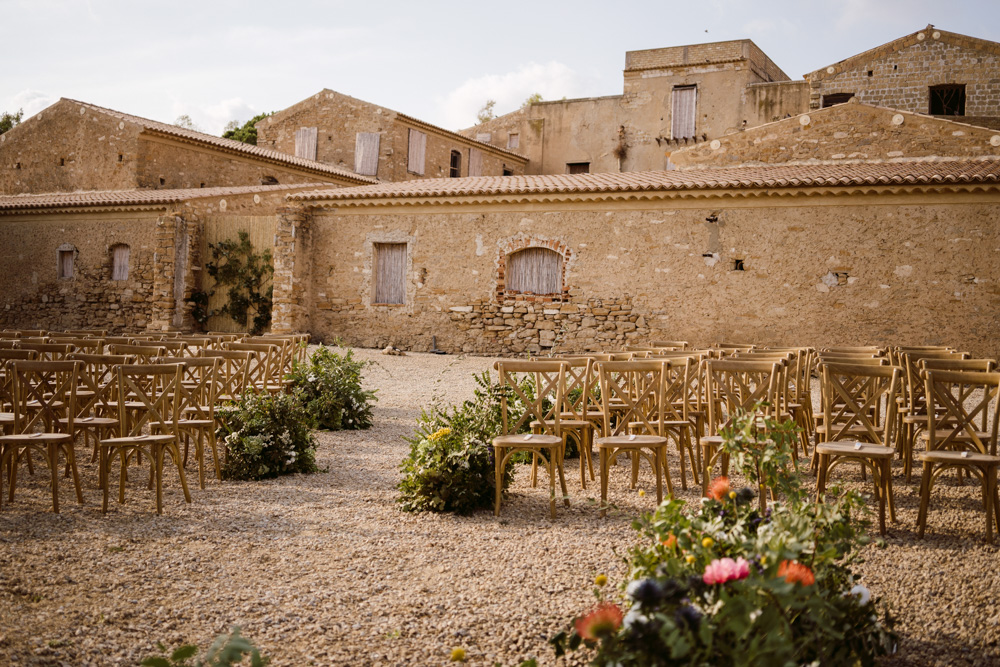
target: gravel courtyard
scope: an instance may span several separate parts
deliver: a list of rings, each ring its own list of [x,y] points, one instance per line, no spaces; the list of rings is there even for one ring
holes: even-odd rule
[[[133,480],[124,506],[112,502],[108,515],[101,515],[96,469],[79,447],[85,504],[77,506],[67,479],[60,485],[62,514],[52,514],[45,467],[21,476],[14,504],[0,511],[0,665],[133,665],[156,652],[157,641],[172,649],[187,642],[206,648],[215,636],[236,624],[276,665],[431,665],[447,663],[452,648],[461,646],[475,665],[515,665],[534,656],[542,665],[556,662],[546,640],[592,603],[593,576],[607,573],[610,593],[625,575],[622,557],[635,540],[631,518],[654,507],[656,491],[647,468],[640,479],[646,497],[628,489],[626,467],[612,468],[611,499],[618,509],[602,520],[597,513],[598,482],[581,491],[577,459],[567,460],[566,471],[572,506],[550,522],[545,474],[533,490],[522,466],[499,519],[484,511],[468,517],[402,514],[394,502],[399,467],[420,408],[436,399],[455,404],[472,394],[472,374],[490,367],[494,359],[433,355],[383,356],[372,350],[356,350],[357,357],[375,362],[366,372],[366,384],[379,390],[374,427],[364,432],[319,433],[318,463],[326,472],[251,483],[208,481],[201,491],[189,463],[193,504],[185,505],[175,476],[165,475],[164,516],[156,516],[152,493]],[[889,600],[901,637],[898,654],[888,665],[1000,664],[1000,561],[997,547],[984,545],[979,488],[946,479],[934,490],[927,538],[915,539],[918,483],[905,484],[897,461],[894,482],[900,524],[891,525],[886,548],[870,546],[859,569],[872,593]],[[678,494],[694,502],[699,494],[693,485],[681,493],[675,453],[670,463]],[[855,488],[870,491],[853,468],[833,474]]]

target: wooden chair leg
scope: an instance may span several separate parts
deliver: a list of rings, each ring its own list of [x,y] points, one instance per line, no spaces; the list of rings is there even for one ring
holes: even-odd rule
[[[657,496],[657,505],[661,504],[663,500],[663,488],[661,470],[665,465],[665,447],[658,447],[653,450],[654,456],[654,471],[656,476]]]
[[[566,507],[570,506],[568,490],[565,477],[564,464],[565,449],[560,446],[557,455],[557,460],[556,467],[559,477],[563,498],[563,502]]]
[[[996,469],[988,465],[984,465],[982,469],[983,477],[983,486],[985,490],[986,502],[986,515],[985,519],[986,529],[986,540],[987,544],[993,544],[993,514],[996,510],[993,503],[995,493],[996,475]]]
[[[607,507],[609,466],[609,453],[606,447],[599,447],[599,465],[601,480],[600,479],[601,489],[600,516],[606,517]]]
[[[898,523],[896,515],[894,497],[892,486],[892,460],[887,458],[884,462],[885,470],[885,487],[888,497],[888,501],[890,516],[890,520],[894,523]]]
[[[532,466],[531,471],[530,482],[531,488],[536,488],[537,485],[538,453],[532,453]]]
[[[504,455],[504,449],[501,447],[494,446],[495,470],[495,516],[499,516],[502,492],[503,467],[502,463]]]
[[[683,490],[687,490],[685,462],[684,444],[683,440],[684,436],[684,427],[679,427],[677,434],[677,441],[680,465],[682,488]]]
[[[53,509],[54,513],[59,513],[58,489],[59,469],[57,454],[57,449],[58,445],[54,443],[50,443],[46,445],[46,456],[50,471],[52,497],[53,499]]]
[[[879,521],[880,535],[885,536],[886,532],[886,508],[887,496],[884,479],[886,472],[882,461],[878,462],[873,462],[872,471],[873,481],[879,503]]]
[[[827,477],[827,472],[829,464],[829,454],[818,454],[818,458],[816,470],[817,472],[817,502],[823,502]]]
[[[162,480],[164,447],[157,445],[152,453],[155,477],[155,484],[156,504],[157,514],[162,515]],[[183,468],[182,464],[178,467]]]
[[[178,447],[175,445],[171,445],[172,457],[177,464],[181,485],[185,498],[185,502],[191,503],[192,501],[188,486],[186,480],[186,475],[183,467],[180,463],[180,455]]]
[[[931,478],[932,466],[929,462],[924,462],[921,480],[920,495],[920,502],[918,514],[918,537],[923,539],[926,524],[929,507],[929,499],[932,481]]]
[[[594,432],[593,428],[589,426],[585,428],[586,440],[585,448],[590,478],[591,481],[596,481],[593,463],[593,438]]]
[[[70,468],[79,505],[84,503],[83,499],[81,483],[75,458],[75,451],[72,443],[70,443],[66,449],[67,466]]]
[[[555,520],[556,516],[556,499],[555,494],[556,484],[556,461],[557,453],[554,448],[549,449],[548,466],[550,493],[550,516],[551,520]]]

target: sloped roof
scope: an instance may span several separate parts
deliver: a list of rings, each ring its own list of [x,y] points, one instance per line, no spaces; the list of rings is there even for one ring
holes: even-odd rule
[[[236,153],[300,168],[331,175],[350,182],[362,184],[375,183],[376,179],[360,175],[338,167],[237,141],[223,138],[169,124],[151,120],[105,108],[85,102],[62,97],[62,101],[77,104],[89,110],[142,126],[146,131],[164,134],[230,152]]]
[[[837,62],[804,75],[805,80],[820,80],[837,75],[845,71],[911,46],[926,41],[942,41],[966,48],[1000,55],[1000,43],[992,41],[937,29],[931,23],[927,27],[861,53]]]
[[[243,186],[184,189],[97,191],[62,193],[26,194],[0,196],[0,211],[11,210],[25,211],[50,209],[123,206],[153,206],[170,204],[197,199],[283,191],[321,187],[329,185],[324,183],[290,184]]]
[[[338,201],[353,200],[544,194],[564,195],[597,193],[774,188],[799,188],[825,186],[968,184],[1000,184],[1000,159],[964,160],[865,164],[785,165],[725,168],[684,171],[657,171],[568,175],[540,175],[430,179],[297,193],[287,196],[292,201]]]

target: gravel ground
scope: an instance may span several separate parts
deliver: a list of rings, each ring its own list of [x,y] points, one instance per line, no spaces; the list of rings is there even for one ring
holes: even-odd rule
[[[453,404],[472,394],[472,374],[490,367],[493,359],[415,354],[395,358],[357,349],[357,357],[374,361],[365,382],[380,391],[373,429],[363,432],[319,433],[318,463],[328,472],[250,483],[208,481],[204,492],[192,484],[193,504],[185,506],[175,476],[166,475],[163,517],[156,516],[153,495],[140,484],[130,485],[125,506],[113,502],[107,516],[101,515],[95,465],[81,461],[86,505],[76,505],[68,480],[61,487],[62,514],[53,515],[44,474],[23,475],[14,503],[0,512],[0,665],[136,665],[162,642],[170,648],[191,642],[206,648],[215,636],[238,624],[276,665],[445,664],[453,647],[464,647],[472,665],[515,665],[533,656],[542,664],[556,663],[546,640],[593,602],[592,582],[596,573],[608,574],[612,590],[625,575],[622,557],[636,538],[629,521],[656,504],[652,474],[645,467],[639,483],[649,494],[627,489],[627,465],[612,469],[611,498],[617,509],[601,520],[596,510],[597,482],[581,490],[576,459],[566,465],[572,506],[550,522],[544,472],[538,489],[529,488],[527,467],[520,468],[499,520],[487,511],[468,517],[405,514],[394,503],[400,463],[419,408],[437,398]],[[894,480],[900,524],[891,526],[886,548],[868,547],[860,571],[873,593],[889,601],[902,636],[898,653],[886,665],[1000,664],[997,547],[984,545],[978,488],[946,479],[935,490],[927,538],[915,539],[918,483],[905,484],[897,461]],[[856,470],[843,469],[833,475],[850,487],[867,490]],[[679,496],[695,501],[698,489],[679,490],[676,453],[670,461]]]

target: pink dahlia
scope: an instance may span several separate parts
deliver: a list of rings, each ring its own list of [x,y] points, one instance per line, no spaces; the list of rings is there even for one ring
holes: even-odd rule
[[[749,575],[749,563],[744,558],[740,557],[737,559],[725,558],[713,560],[706,568],[703,577],[703,582],[709,585],[720,584],[730,581],[744,579]]]

